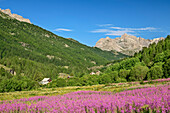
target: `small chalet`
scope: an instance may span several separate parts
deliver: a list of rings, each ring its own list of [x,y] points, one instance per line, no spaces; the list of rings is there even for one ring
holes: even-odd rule
[[[39,83],[39,84],[44,85],[50,83],[52,80],[49,78],[45,78],[40,82]]]
[[[91,72],[90,75],[100,75],[100,73],[102,72],[98,71],[95,73],[96,72]]]
[[[95,73],[96,72],[91,72],[90,75],[94,75]]]

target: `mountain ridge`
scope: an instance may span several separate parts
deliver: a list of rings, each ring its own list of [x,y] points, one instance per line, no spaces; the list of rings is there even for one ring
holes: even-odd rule
[[[10,9],[1,9],[0,7],[0,11],[8,15],[12,18],[14,18],[20,21],[30,23],[31,24],[30,20],[22,17],[21,15],[15,14],[14,13],[12,14]]]
[[[120,37],[118,37],[114,39],[112,39],[108,37],[99,39],[94,47],[100,48],[100,49],[108,51],[115,51],[120,52],[124,54],[132,56],[135,52],[139,52],[143,47],[147,47],[151,44],[153,43],[157,43],[161,40],[165,40],[164,39],[163,37],[157,38],[151,40],[149,39],[145,39],[140,37],[132,36],[134,35],[129,35],[125,33],[126,34],[124,34]]]

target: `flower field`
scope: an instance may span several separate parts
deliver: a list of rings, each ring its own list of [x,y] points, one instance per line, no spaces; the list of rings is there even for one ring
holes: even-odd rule
[[[169,90],[170,86],[168,85],[163,85],[161,86],[154,87],[139,89],[137,89],[129,91],[125,91],[118,93],[107,92],[101,91],[80,91],[69,93],[64,95],[52,96],[37,96],[26,99],[27,98],[13,100],[11,101],[1,101],[0,104],[0,112],[3,113],[13,112],[22,113],[40,113],[44,112],[57,113],[115,113],[119,112],[121,113],[128,112],[126,113],[133,112],[139,112],[137,113],[144,112],[155,112],[166,113],[170,112],[170,101]]]

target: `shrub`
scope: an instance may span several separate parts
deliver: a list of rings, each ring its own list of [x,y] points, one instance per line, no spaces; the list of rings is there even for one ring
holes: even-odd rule
[[[140,81],[144,80],[147,74],[147,73],[149,70],[147,66],[142,66],[138,65],[133,68],[132,69],[130,72],[129,80],[132,81],[136,81],[134,80]]]
[[[151,79],[155,79],[162,78],[163,74],[163,71],[161,66],[157,66],[157,65],[153,67],[152,66],[147,75],[147,79],[150,80]]]

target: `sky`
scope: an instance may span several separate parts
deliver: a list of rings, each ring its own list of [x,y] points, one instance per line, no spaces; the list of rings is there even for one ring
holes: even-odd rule
[[[21,15],[25,18],[29,18],[32,23],[50,31],[60,36],[67,38],[72,38],[80,42],[89,46],[94,46],[97,41],[101,38],[104,38],[108,36],[113,39],[119,37],[125,33],[139,37],[147,39],[151,39],[161,37],[165,37],[170,34],[170,0],[0,0],[0,8],[3,9],[7,9],[7,8],[11,9],[11,12]]]

